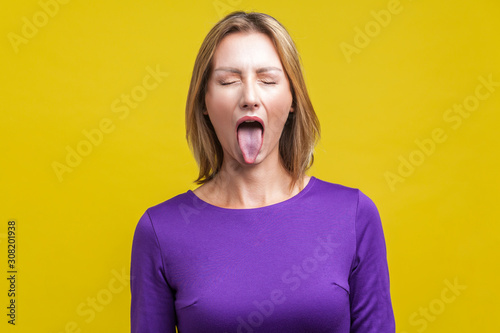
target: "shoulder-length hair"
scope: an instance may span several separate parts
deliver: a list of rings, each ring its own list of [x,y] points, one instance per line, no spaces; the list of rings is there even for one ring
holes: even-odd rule
[[[288,32],[277,20],[270,16],[262,13],[237,11],[228,15],[217,23],[206,36],[200,48],[195,62],[186,103],[186,138],[199,167],[199,176],[194,182],[198,184],[203,184],[214,178],[221,169],[223,160],[223,150],[208,116],[202,113],[206,109],[205,98],[208,80],[211,74],[213,63],[213,56],[217,47],[223,38],[229,34],[239,32],[253,32],[264,33],[273,41],[290,85],[293,100],[292,105],[294,112],[290,113],[279,141],[280,162],[291,176],[290,191],[298,181],[301,190],[305,173],[312,165],[314,161],[314,148],[320,137],[320,124],[309,97],[303,76],[299,55],[294,42]]]

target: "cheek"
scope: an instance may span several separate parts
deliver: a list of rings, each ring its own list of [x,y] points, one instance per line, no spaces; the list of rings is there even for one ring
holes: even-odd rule
[[[205,103],[210,121],[215,130],[215,131],[220,142],[225,142],[225,136],[230,135],[229,131],[231,127],[232,113],[231,106],[228,100],[221,94],[207,93],[205,96]]]
[[[270,119],[270,123],[272,127],[273,132],[280,134],[287,119],[291,108],[292,101],[292,97],[290,92],[285,91],[276,95],[268,104],[269,109],[274,111],[269,115]]]
[[[223,93],[219,91],[215,88],[208,92],[205,96],[205,104],[209,113],[215,114],[222,113],[226,113],[234,108],[235,102],[235,97],[227,93]]]

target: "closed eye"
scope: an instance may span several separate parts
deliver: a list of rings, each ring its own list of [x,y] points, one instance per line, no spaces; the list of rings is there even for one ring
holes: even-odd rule
[[[223,85],[229,85],[237,82],[235,81],[221,81],[220,84]]]
[[[273,81],[269,81],[263,80],[260,82],[263,82],[265,84],[275,84],[277,83]]]

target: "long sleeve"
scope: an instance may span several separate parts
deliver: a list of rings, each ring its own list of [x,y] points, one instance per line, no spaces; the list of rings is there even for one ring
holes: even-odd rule
[[[390,293],[390,285],[385,240],[379,214],[374,202],[359,190],[355,225],[356,231],[356,253],[352,265],[349,280],[350,289],[351,325],[350,333],[395,333],[395,323]]]
[[[147,211],[146,211],[139,221],[136,227],[133,240],[131,260],[131,333],[175,333],[176,320],[173,294],[167,282],[159,243],[155,233],[151,219]]]

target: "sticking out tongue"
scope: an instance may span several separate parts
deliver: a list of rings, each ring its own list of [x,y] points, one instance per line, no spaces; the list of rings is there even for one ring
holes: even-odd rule
[[[243,122],[238,128],[237,133],[238,141],[240,149],[242,152],[245,162],[250,164],[255,162],[256,159],[262,145],[262,129],[261,125],[257,122]]]

